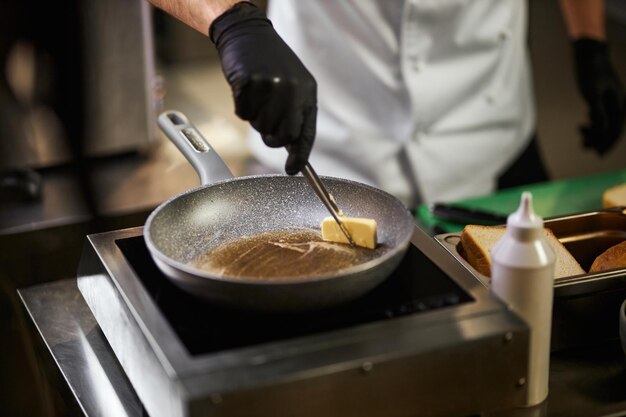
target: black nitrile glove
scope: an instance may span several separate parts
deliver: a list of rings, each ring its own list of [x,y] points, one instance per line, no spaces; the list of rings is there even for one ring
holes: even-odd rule
[[[583,138],[583,145],[588,148],[594,148],[599,155],[603,155],[611,149],[622,133],[626,112],[626,101],[623,88],[611,64],[606,43],[590,39],[579,39],[573,43],[574,51],[576,79],[578,88],[589,107],[590,125],[580,127]]]
[[[297,174],[306,164],[314,141],[316,124],[317,106],[316,84],[315,80],[295,54],[278,35],[264,13],[251,3],[241,1],[216,19],[209,28],[209,36],[216,46],[219,53],[223,71],[232,89],[236,114],[243,119],[249,121],[254,128],[259,131],[266,145],[272,147],[286,146],[289,152],[285,167],[287,174],[292,175]]]

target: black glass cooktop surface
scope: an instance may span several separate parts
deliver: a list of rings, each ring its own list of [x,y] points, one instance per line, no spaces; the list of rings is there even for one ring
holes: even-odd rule
[[[222,309],[187,293],[175,286],[156,266],[149,253],[142,236],[115,240],[118,246],[151,297],[191,355],[198,355],[233,349],[350,327],[357,325],[437,309],[472,301],[471,297],[412,244],[399,267],[380,285],[361,298],[334,308],[304,313],[272,314],[251,313]]]

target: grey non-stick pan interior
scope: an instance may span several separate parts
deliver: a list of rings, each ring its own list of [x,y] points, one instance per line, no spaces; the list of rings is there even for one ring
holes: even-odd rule
[[[177,285],[187,291],[227,307],[270,312],[285,312],[309,310],[332,306],[352,300],[368,292],[382,282],[400,262],[407,248],[414,229],[413,217],[400,201],[385,192],[370,186],[342,179],[322,177],[325,185],[334,197],[346,216],[374,218],[378,224],[378,245],[373,259],[328,274],[288,280],[262,280],[228,276],[192,266],[194,259],[219,244],[271,231],[299,230],[304,228],[319,229],[321,220],[329,215],[327,210],[302,176],[253,176],[234,178],[224,163],[206,140],[181,112],[169,111],[159,115],[159,125],[170,140],[175,144],[197,171],[203,185],[170,199],[155,209],[148,219],[144,231],[147,246],[158,267]]]

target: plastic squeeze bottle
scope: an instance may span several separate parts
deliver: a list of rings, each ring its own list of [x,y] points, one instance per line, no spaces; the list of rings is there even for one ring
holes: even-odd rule
[[[548,396],[549,362],[552,310],[554,287],[554,268],[556,256],[546,237],[543,226],[543,219],[534,212],[532,205],[532,196],[530,192],[524,192],[521,197],[521,202],[517,211],[508,216],[505,234],[494,246],[491,252],[492,267],[491,276],[491,291],[508,305],[526,321],[530,328],[530,340],[529,369],[527,377],[528,396],[525,406],[532,406],[540,403]]]

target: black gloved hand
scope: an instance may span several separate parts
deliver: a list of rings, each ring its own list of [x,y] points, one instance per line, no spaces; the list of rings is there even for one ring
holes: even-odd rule
[[[254,128],[261,133],[263,140],[268,147],[279,147],[286,146],[289,152],[285,167],[287,174],[293,175],[299,172],[307,162],[314,141],[316,124],[317,106],[316,81],[294,53],[276,33],[271,23],[260,9],[248,2],[242,2],[237,4],[216,19],[209,28],[209,36],[216,46],[219,53],[223,71],[231,87],[234,97],[236,114],[243,119],[249,121]]]
[[[589,107],[590,125],[580,127],[583,138],[583,145],[588,148],[594,148],[599,155],[605,154],[615,143],[622,133],[626,112],[626,101],[623,88],[611,64],[606,43],[590,39],[578,39],[574,44],[575,71],[578,88]]]

